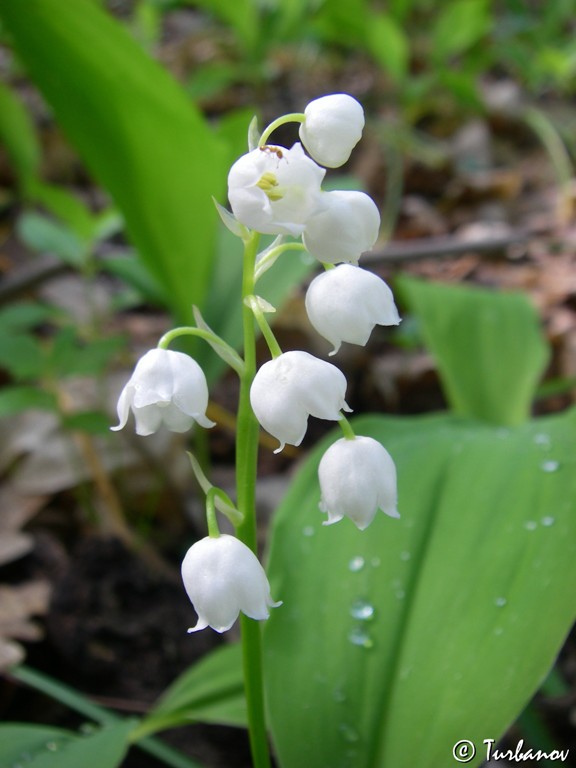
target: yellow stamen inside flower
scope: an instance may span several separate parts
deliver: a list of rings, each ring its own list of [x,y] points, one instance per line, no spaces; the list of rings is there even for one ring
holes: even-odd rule
[[[278,187],[278,182],[275,175],[270,172],[266,172],[260,178],[256,185],[265,192],[265,193],[272,202],[282,199],[283,193],[278,189],[274,189]]]

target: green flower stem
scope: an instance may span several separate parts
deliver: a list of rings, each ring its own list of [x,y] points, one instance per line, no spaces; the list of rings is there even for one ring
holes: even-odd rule
[[[244,303],[244,299],[254,293],[254,269],[259,237],[258,233],[253,233],[245,244],[242,295],[243,330],[244,334],[244,370],[241,376],[237,425],[236,452],[237,505],[245,520],[237,529],[238,538],[253,551],[257,553],[257,535],[255,505],[259,426],[250,404],[250,388],[256,372],[256,352],[254,318],[251,308]],[[247,704],[250,742],[254,768],[269,768],[270,760],[265,720],[261,628],[259,623],[241,614],[241,627],[245,691]]]
[[[221,338],[216,334],[210,331],[192,326],[174,328],[162,336],[158,343],[158,348],[167,349],[171,342],[178,337],[187,335],[202,338],[210,344],[219,347],[227,353],[227,360],[239,376],[241,376],[244,368],[244,363],[236,351]]]
[[[265,129],[260,138],[258,146],[262,147],[266,145],[267,140],[274,131],[279,127],[290,122],[294,122],[303,123],[305,119],[304,113],[290,113],[276,119]]]
[[[303,244],[298,242],[289,242],[277,246],[266,251],[264,256],[257,262],[255,273],[255,282],[257,282],[260,278],[274,263],[279,256],[283,253],[290,250],[302,251],[306,252],[307,250]]]
[[[208,533],[210,538],[218,538],[220,535],[216,514],[215,501],[218,489],[213,486],[208,492],[206,496],[206,514]]]
[[[253,313],[257,323],[268,346],[273,359],[278,357],[283,353],[274,334],[267,320],[264,312],[259,305],[257,297],[251,297],[251,300],[247,301],[250,308]]]
[[[239,526],[243,521],[243,516],[241,512],[234,507],[233,503],[226,493],[221,489],[211,485],[206,495],[206,506],[207,524],[209,536],[217,538],[220,534],[216,514],[216,509],[226,516],[235,527]]]
[[[204,473],[199,462],[191,452],[187,452],[195,476],[201,488],[206,495],[207,511],[208,516],[208,502],[216,509],[226,516],[235,527],[241,524],[243,517],[232,501],[223,490],[212,485]],[[208,520],[208,527],[210,531],[210,523]],[[210,493],[210,502],[208,497]]]
[[[350,423],[346,417],[342,413],[338,423],[341,428],[344,435],[345,439],[350,440],[355,440],[356,436]]]

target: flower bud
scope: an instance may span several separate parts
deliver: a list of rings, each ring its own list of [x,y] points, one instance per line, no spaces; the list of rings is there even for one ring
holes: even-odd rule
[[[195,632],[210,626],[219,633],[227,631],[237,619],[240,611],[249,617],[258,620],[269,618],[269,609],[282,604],[271,599],[270,588],[265,572],[254,553],[236,537],[223,534],[217,537],[206,537],[190,547],[182,563],[182,577],[186,591],[198,615],[198,622],[187,632]]]
[[[228,195],[232,211],[239,222],[263,234],[285,234],[297,237],[301,234],[309,217],[315,212],[321,184],[326,171],[304,154],[301,144],[297,143],[290,149],[273,146],[260,147],[239,158],[231,168],[228,178]]]
[[[374,202],[367,194],[357,191],[332,191],[322,193],[318,201],[317,211],[306,223],[302,238],[306,249],[321,262],[335,264],[342,262],[357,264],[360,256],[363,252],[371,249],[377,240],[380,226],[380,214]]]
[[[209,397],[206,379],[200,366],[189,355],[175,351],[156,348],[149,351],[138,361],[132,376],[122,391],[117,406],[119,422],[112,430],[117,431],[126,425],[130,410],[134,413],[137,434],[144,436],[149,435],[157,431],[163,422],[172,432],[186,432],[195,421],[204,427],[211,427],[215,424],[205,416]]]
[[[316,331],[334,345],[334,349],[330,354],[335,354],[343,342],[361,345],[365,345],[375,325],[399,325],[400,319],[392,292],[384,280],[372,273],[359,267],[346,264],[342,264],[317,276],[311,283],[306,293],[305,304],[309,319]]]
[[[299,129],[300,139],[311,156],[322,166],[333,168],[343,165],[348,159],[352,150],[361,137],[365,122],[363,108],[357,100],[346,94],[332,94],[314,100],[307,105],[304,112],[305,118]]]
[[[342,409],[350,411],[345,401],[346,378],[338,368],[303,351],[289,351],[264,364],[258,371],[253,381],[250,393],[251,405],[260,424],[282,443],[276,452],[281,451],[285,444],[299,445],[304,437],[309,416],[330,420],[340,420]]]
[[[323,525],[329,525],[339,521],[345,516],[349,517],[360,530],[364,530],[372,521],[378,509],[391,517],[398,518],[397,503],[396,471],[394,463],[390,455],[380,443],[369,437],[356,437],[352,439],[341,438],[330,446],[321,459],[318,470],[321,493],[320,510],[328,514],[328,519]]]

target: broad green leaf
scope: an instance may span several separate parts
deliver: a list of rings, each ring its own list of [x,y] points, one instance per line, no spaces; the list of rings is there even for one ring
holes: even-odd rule
[[[481,114],[485,107],[477,87],[477,78],[475,74],[464,71],[447,70],[439,70],[437,74],[440,87],[452,93],[460,107],[472,109]]]
[[[26,330],[32,329],[43,323],[56,320],[62,317],[61,310],[53,306],[36,302],[26,301],[22,301],[5,307],[0,310],[0,328],[2,332]]]
[[[259,24],[257,4],[250,0],[236,0],[232,2],[228,0],[186,0],[186,4],[197,6],[212,12],[222,20],[231,26],[237,37],[238,41],[247,53],[251,52],[256,42],[259,30]]]
[[[134,723],[126,720],[113,725],[108,725],[85,736],[78,736],[70,731],[25,724],[6,724],[0,726],[1,756],[7,766],[18,765],[20,761],[30,768],[112,768],[120,766],[129,746],[129,734],[134,728]]]
[[[178,678],[164,694],[158,703],[141,723],[137,733],[151,733],[169,727],[175,727],[195,721],[199,721],[241,726],[246,727],[247,720],[242,667],[241,645],[231,644],[216,649],[191,667]]]
[[[109,435],[110,429],[110,415],[100,411],[81,411],[63,417],[61,422],[63,427],[68,429],[81,431],[96,435]]]
[[[371,16],[365,0],[331,0],[322,4],[314,16],[314,24],[319,34],[323,37],[349,47],[364,42],[368,32]]]
[[[58,411],[58,404],[54,395],[44,390],[30,386],[10,386],[0,388],[0,417],[11,415],[30,409],[38,409],[54,411]]]
[[[186,91],[194,101],[200,101],[213,98],[226,89],[233,83],[243,80],[241,74],[238,70],[238,65],[232,62],[226,63],[218,61],[205,63],[202,68],[194,71],[191,76],[186,85]]]
[[[442,60],[463,53],[482,38],[488,32],[490,25],[490,19],[486,0],[456,0],[442,7],[436,19],[432,32],[432,54],[434,58]]]
[[[144,299],[159,306],[169,303],[162,286],[150,272],[142,261],[133,253],[126,253],[110,253],[99,260],[99,266],[104,270],[119,277],[138,291]]]
[[[576,410],[507,429],[447,416],[398,419],[368,416],[353,423],[357,434],[370,435],[385,444],[398,466],[400,521],[379,514],[367,531],[359,532],[348,519],[327,528],[321,526],[317,466],[328,439],[307,460],[274,518],[269,570],[273,597],[284,601],[267,622],[264,631],[267,688],[273,738],[282,768],[312,765],[322,768],[429,768],[452,764],[452,746],[462,738],[473,740],[479,752],[471,768],[482,762],[483,739],[500,737],[541,683],[576,615]]]
[[[395,81],[402,81],[405,77],[407,72],[409,55],[409,47],[407,38],[401,28],[392,17],[381,13],[373,15],[369,22],[367,40],[370,51],[378,63],[389,75]]]
[[[75,711],[88,720],[95,721],[104,726],[113,726],[118,728],[120,732],[125,728],[129,730],[128,737],[132,744],[136,739],[136,729],[138,724],[135,720],[131,724],[111,711],[96,704],[76,689],[68,686],[56,679],[24,665],[19,665],[11,669],[11,674],[19,681],[43,693]],[[152,737],[141,739],[136,746],[156,757],[162,762],[175,768],[201,768],[199,764],[157,739]],[[77,768],[84,767],[84,762],[80,759]],[[3,744],[0,731],[0,744]]]
[[[202,306],[210,276],[216,223],[211,197],[222,194],[226,173],[223,152],[204,121],[169,74],[143,52],[124,27],[90,0],[64,3],[60,0],[28,0],[24,15],[19,0],[5,0],[0,6],[0,16],[23,63],[54,111],[57,120],[80,153],[92,173],[108,189],[125,218],[127,229],[150,271],[163,286],[180,321],[189,322],[193,303]]]
[[[98,375],[106,369],[112,358],[125,343],[124,337],[119,336],[97,339],[85,342],[78,338],[73,328],[67,327],[60,330],[56,335],[48,355],[47,362],[52,374],[57,376],[78,375]]]
[[[396,283],[421,324],[422,334],[427,346],[435,357],[446,395],[456,414],[504,425],[520,424],[528,418],[539,380],[547,363],[549,353],[538,323],[537,313],[522,293],[501,293],[472,287],[452,286],[403,278]]]
[[[44,369],[45,364],[42,347],[37,339],[33,336],[24,332],[8,332],[0,335],[0,367],[8,371],[17,380],[29,380],[38,377]]]
[[[17,764],[19,760],[26,759],[27,763],[46,750],[47,745],[61,745],[67,743],[76,736],[73,733],[63,729],[24,723],[5,723],[0,725],[1,758],[6,766]]]
[[[26,190],[28,186],[37,175],[40,163],[40,148],[32,121],[25,108],[9,87],[0,81],[0,139],[8,152],[13,168],[19,179],[21,185]]]
[[[87,255],[86,244],[72,231],[63,225],[38,213],[26,212],[21,215],[18,221],[18,233],[23,242],[38,253],[49,253],[57,256],[67,264],[79,268],[83,266]]]
[[[31,185],[30,198],[40,204],[61,222],[67,226],[81,241],[87,242],[93,239],[94,225],[94,218],[91,213],[76,196],[65,188],[45,183],[35,179]]]

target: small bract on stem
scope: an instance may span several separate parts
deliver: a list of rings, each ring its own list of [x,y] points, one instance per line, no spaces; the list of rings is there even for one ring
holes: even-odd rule
[[[196,325],[169,330],[140,361],[119,399],[119,429],[126,425],[130,409],[134,412],[138,434],[148,435],[163,425],[178,433],[197,423],[208,428],[214,424],[205,417],[209,393],[203,372],[192,357],[167,349],[176,338],[189,335],[201,338],[237,372],[240,381],[236,443],[236,501],[210,483],[195,457],[189,453],[192,469],[205,495],[208,536],[190,546],[182,565],[183,583],[199,618],[191,633],[210,626],[219,633],[228,630],[240,615],[245,689],[254,768],[270,766],[265,719],[260,621],[267,619],[271,608],[281,606],[271,598],[267,577],[257,558],[255,495],[259,430],[260,425],[279,441],[278,453],[287,444],[298,446],[304,441],[310,416],[339,423],[343,434],[325,453],[319,465],[320,509],[329,516],[324,524],[333,524],[347,517],[361,530],[368,526],[379,509],[396,518],[396,466],[384,447],[370,437],[357,436],[345,415],[347,380],[338,367],[303,350],[282,350],[265,315],[276,310],[254,290],[258,279],[289,251],[307,251],[326,270],[312,281],[306,294],[306,309],[312,326],[333,345],[335,355],[342,343],[365,344],[375,325],[396,325],[400,321],[390,289],[380,278],[356,265],[363,252],[373,247],[379,235],[380,213],[371,198],[361,191],[321,189],[326,169],[344,165],[361,136],[365,121],[361,105],[348,94],[334,94],[311,101],[302,112],[277,117],[258,138],[254,120],[249,127],[248,152],[234,163],[228,175],[228,196],[232,212],[215,203],[223,223],[244,245],[242,291],[243,356],[209,327],[197,308],[193,308]],[[300,140],[290,148],[267,143],[274,131],[288,122],[298,123]],[[270,349],[271,359],[256,369],[256,325]],[[217,513],[225,514],[235,528],[235,535],[220,534]],[[276,235],[276,239],[259,254],[258,247],[261,234]]]

